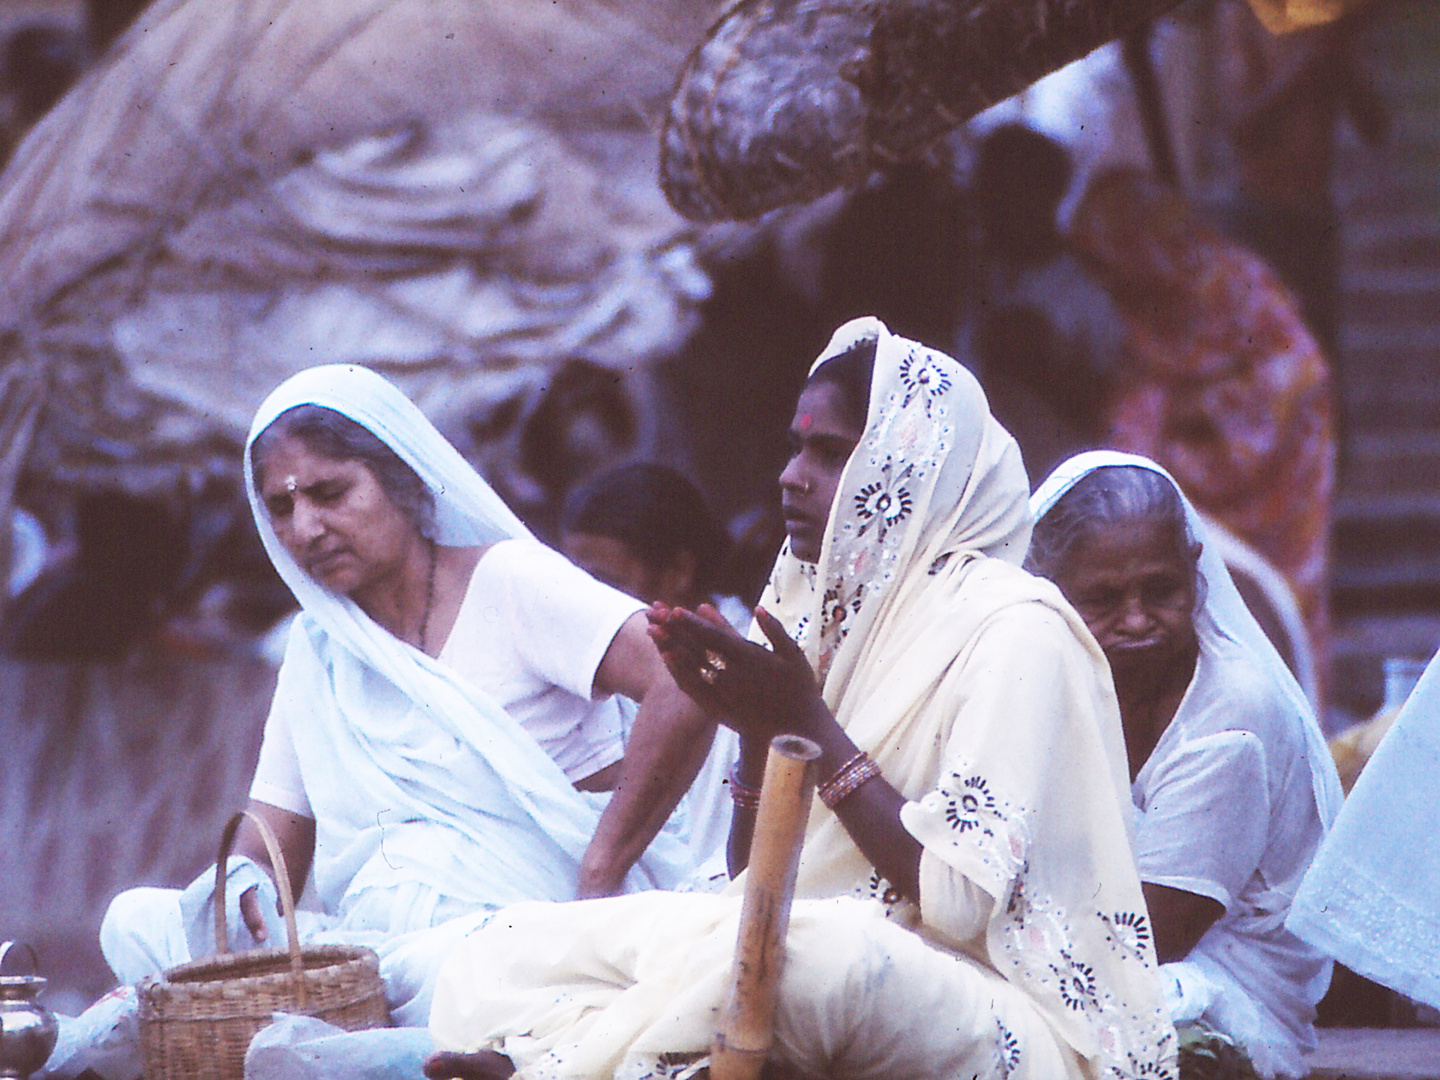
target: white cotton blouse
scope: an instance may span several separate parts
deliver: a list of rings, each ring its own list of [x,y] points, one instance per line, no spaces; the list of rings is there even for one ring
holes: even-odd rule
[[[476,566],[439,662],[492,698],[538,742],[574,783],[622,759],[624,749],[620,705],[614,697],[592,698],[596,673],[617,631],[644,605],[586,574],[552,549],[530,539],[511,539],[490,546]],[[314,817],[290,727],[306,722],[290,698],[277,696],[267,720],[250,796],[302,816]]]
[[[1199,968],[1219,992],[1209,1010],[1209,1020],[1243,1041],[1264,1072],[1295,1073],[1301,1051],[1313,1044],[1314,1008],[1330,982],[1330,961],[1283,926],[1293,898],[1327,829],[1316,803],[1305,736],[1269,668],[1255,662],[1239,643],[1220,638],[1201,650],[1195,676],[1177,713],[1131,786],[1136,808],[1136,854],[1141,880],[1212,898],[1226,909],[1184,961]]]

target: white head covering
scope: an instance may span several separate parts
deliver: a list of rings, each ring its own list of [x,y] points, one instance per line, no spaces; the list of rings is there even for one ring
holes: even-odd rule
[[[1294,899],[1286,927],[1311,945],[1361,974],[1432,1007],[1440,1008],[1440,843],[1440,797],[1440,659],[1433,659],[1355,784]]]
[[[1221,558],[1218,546],[1211,543],[1203,520],[1166,470],[1146,457],[1105,450],[1081,453],[1058,466],[1031,497],[1031,507],[1037,522],[1082,478],[1100,468],[1126,466],[1143,468],[1164,477],[1174,488],[1184,508],[1189,534],[1203,546],[1197,569],[1203,585],[1203,602],[1195,620],[1201,646],[1222,639],[1239,644],[1254,662],[1267,670],[1300,720],[1316,805],[1322,822],[1333,822],[1342,798],[1332,759],[1306,695],[1244,602]],[[1184,727],[1188,695],[1171,723]]]
[[[371,849],[349,833],[325,847],[327,810],[308,789],[320,834],[314,875],[323,900],[337,903],[342,895],[383,880],[405,831],[396,824],[434,823],[435,829],[417,829],[413,849],[403,853],[409,872],[449,896],[485,903],[572,898],[580,860],[598,819],[597,807],[581,795],[536,741],[488,695],[375,623],[351,599],[331,593],[306,574],[278,540],[255,486],[252,450],[255,438],[287,410],[307,403],[329,408],[368,429],[412,468],[435,496],[435,540],[442,545],[478,545],[531,535],[517,517],[409,400],[381,376],[353,365],[329,365],[303,371],[281,384],[258,409],[245,449],[245,482],[256,524],[271,560],[304,609],[289,642],[276,699],[304,712],[305,724],[292,726],[298,745],[303,737],[348,781],[342,790],[318,794],[336,800],[337,816],[353,817],[357,806],[387,815],[384,858],[355,865]],[[663,834],[626,881],[632,889],[674,882],[690,861],[677,843]]]
[[[877,346],[866,430],[842,473],[818,563],[804,563],[792,554],[788,540],[782,548],[762,605],[783,622],[821,675],[842,684],[875,622],[893,607],[893,588],[913,566],[928,567],[942,558],[962,553],[992,555],[1019,566],[1029,543],[1031,519],[1023,499],[1014,494],[1029,487],[1017,444],[991,415],[978,381],[953,359],[890,332],[878,319],[861,317],[841,326],[809,370],[812,375],[827,361],[870,339]]]

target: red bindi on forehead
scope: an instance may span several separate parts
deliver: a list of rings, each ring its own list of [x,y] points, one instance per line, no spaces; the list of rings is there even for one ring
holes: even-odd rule
[[[814,416],[810,413],[803,413],[799,415],[798,423],[798,427],[801,432],[807,432],[814,426]]]

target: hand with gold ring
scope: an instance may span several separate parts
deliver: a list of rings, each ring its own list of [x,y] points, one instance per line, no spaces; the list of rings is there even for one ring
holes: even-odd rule
[[[709,684],[713,684],[720,673],[726,670],[726,663],[723,657],[712,649],[706,649],[705,654],[705,661],[701,666],[699,672],[700,677]]]
[[[650,633],[677,684],[700,707],[743,734],[765,740],[784,731],[802,734],[817,705],[823,709],[813,672],[801,649],[787,636],[780,623],[762,609],[756,609],[757,622],[775,647],[772,651],[739,636],[711,605],[702,605],[697,613],[656,604],[649,610]]]

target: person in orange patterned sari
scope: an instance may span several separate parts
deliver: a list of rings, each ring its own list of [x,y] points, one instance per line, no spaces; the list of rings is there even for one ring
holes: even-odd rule
[[[1074,243],[1110,289],[1126,323],[1124,354],[1106,413],[1110,444],[1155,459],[1171,472],[1194,503],[1268,558],[1294,589],[1323,674],[1328,634],[1327,574],[1329,521],[1336,466],[1329,365],[1301,318],[1298,301],[1259,257],[1207,227],[1179,193],[1138,170],[1121,168],[1096,174],[1077,207],[1072,226]]]

